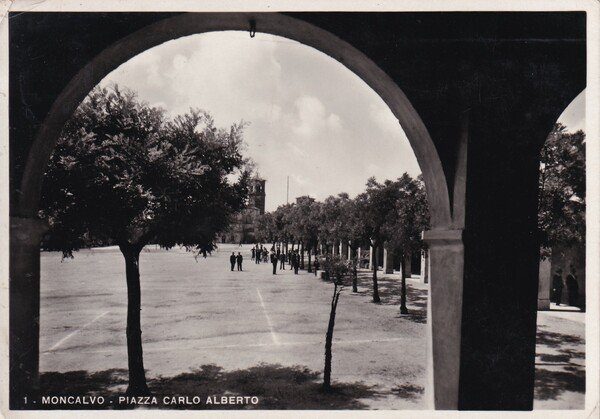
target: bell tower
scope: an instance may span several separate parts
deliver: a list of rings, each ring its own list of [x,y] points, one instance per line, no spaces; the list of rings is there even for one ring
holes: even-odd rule
[[[249,208],[253,207],[258,209],[260,215],[264,214],[265,210],[265,186],[266,180],[260,178],[257,176],[251,180],[249,199]]]

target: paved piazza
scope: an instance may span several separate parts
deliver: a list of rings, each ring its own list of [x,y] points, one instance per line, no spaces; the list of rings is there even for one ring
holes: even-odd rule
[[[295,276],[289,268],[272,276],[270,264],[255,264],[250,258],[250,246],[220,245],[219,251],[204,259],[179,249],[164,251],[149,245],[141,254],[142,324],[145,366],[148,378],[170,377],[214,365],[225,371],[243,370],[263,364],[286,367],[300,366],[316,373],[322,372],[324,359],[324,341],[333,286],[304,271]],[[333,383],[359,383],[375,390],[359,402],[363,407],[385,409],[427,409],[426,376],[426,320],[427,286],[414,281],[408,281],[410,316],[400,317],[399,312],[399,286],[398,275],[381,277],[380,290],[383,304],[372,304],[369,272],[363,272],[359,284],[359,293],[353,295],[350,286],[343,291],[337,313],[333,348]],[[40,358],[40,372],[86,371],[90,373],[127,368],[126,337],[126,288],[123,257],[115,247],[78,251],[73,259],[62,260],[59,253],[44,252],[41,257],[42,279]],[[580,384],[583,371],[583,314],[576,313],[570,316],[540,315],[545,346],[537,348],[547,355],[536,359],[536,363],[544,363],[544,373],[536,380],[536,408],[574,408],[584,400]],[[228,259],[232,250],[244,254],[243,272],[231,272]],[[561,333],[572,337],[568,347],[560,346]],[[557,387],[557,377],[568,381],[568,391]],[[574,373],[572,368],[579,368],[574,386],[569,375]]]

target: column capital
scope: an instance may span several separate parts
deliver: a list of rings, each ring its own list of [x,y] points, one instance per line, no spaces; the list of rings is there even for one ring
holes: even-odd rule
[[[422,236],[423,240],[429,245],[446,245],[463,244],[463,229],[454,229],[452,230],[429,230],[423,231]]]
[[[35,218],[29,218],[10,216],[10,240],[25,245],[39,245],[40,242],[43,235],[49,228],[47,221]]]

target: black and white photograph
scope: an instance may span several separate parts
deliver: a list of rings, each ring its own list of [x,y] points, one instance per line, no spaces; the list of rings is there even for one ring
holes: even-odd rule
[[[599,201],[598,2],[505,2],[486,9],[481,2],[238,2],[114,1],[92,2],[19,0],[2,5],[0,70],[2,191],[0,199],[3,344],[0,405],[4,417],[77,417],[92,410],[111,415],[217,414],[216,409],[254,417],[289,409],[296,418],[338,413],[354,418],[367,410],[400,417],[426,417],[446,411],[547,414],[579,419],[598,415]]]

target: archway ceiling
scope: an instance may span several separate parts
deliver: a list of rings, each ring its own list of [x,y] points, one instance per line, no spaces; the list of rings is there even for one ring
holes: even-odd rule
[[[332,33],[362,51],[395,80],[411,102],[427,127],[438,151],[447,179],[453,179],[459,114],[474,107],[498,107],[498,100],[507,111],[507,119],[531,118],[531,109],[535,110],[536,117],[551,123],[585,85],[585,13],[344,13],[331,13],[288,13],[293,17],[306,21]],[[18,184],[30,143],[54,100],[79,69],[105,48],[124,36],[153,23],[179,13],[20,13],[10,16],[10,64],[11,182]]]

